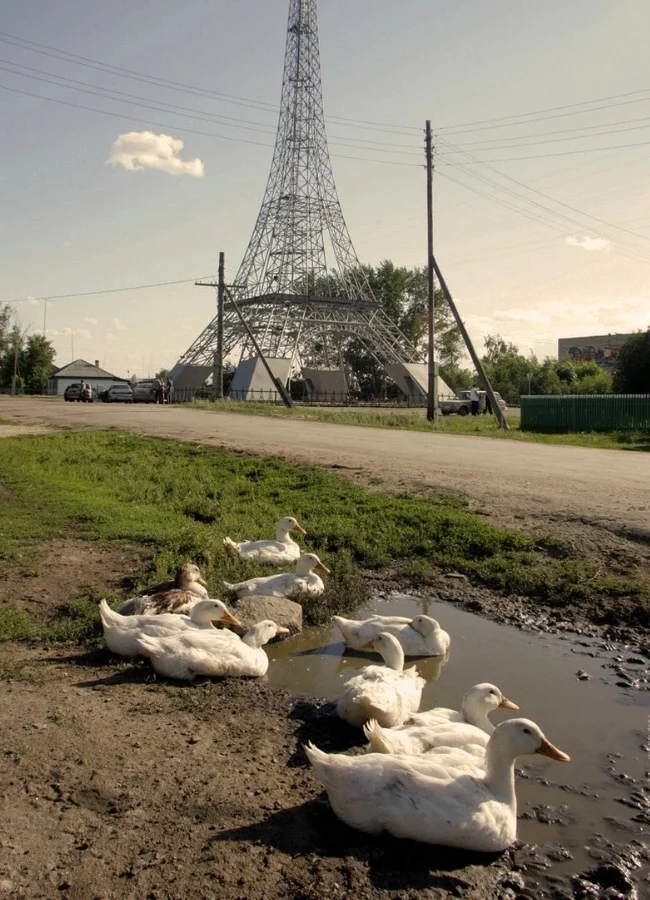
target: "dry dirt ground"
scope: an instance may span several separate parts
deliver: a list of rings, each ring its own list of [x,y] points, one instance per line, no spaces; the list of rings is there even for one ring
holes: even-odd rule
[[[393,840],[368,839],[335,821],[300,748],[309,739],[326,749],[343,750],[359,742],[359,736],[313,700],[299,701],[258,681],[226,681],[179,687],[156,681],[148,666],[121,661],[102,649],[85,653],[75,647],[3,645],[0,659],[2,727],[0,734],[0,898],[68,898],[72,900],[153,900],[311,898],[437,898],[455,896],[485,900],[508,895],[506,884],[514,875],[511,855],[488,860]],[[0,601],[25,608],[43,620],[73,598],[101,595],[124,585],[122,574],[146,562],[137,551],[59,540],[44,544],[35,555],[3,568]]]

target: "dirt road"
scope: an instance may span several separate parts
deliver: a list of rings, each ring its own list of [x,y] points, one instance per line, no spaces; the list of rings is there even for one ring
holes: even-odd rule
[[[547,531],[551,522],[561,529],[562,524],[602,526],[615,534],[650,540],[650,458],[641,452],[601,450],[504,441],[478,437],[407,432],[209,412],[178,407],[68,404],[55,399],[0,398],[0,418],[26,425],[44,424],[59,428],[119,428],[146,435],[163,436],[352,470],[350,474],[364,481],[381,479],[384,485],[467,493],[474,506],[505,522],[526,519],[534,531],[536,522]]]

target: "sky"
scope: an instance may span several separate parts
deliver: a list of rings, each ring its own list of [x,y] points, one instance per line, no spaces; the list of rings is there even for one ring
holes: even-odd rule
[[[435,147],[435,254],[476,345],[494,332],[541,357],[556,354],[558,337],[630,331],[650,325],[650,74],[647,61],[650,7],[646,0],[348,0],[320,0],[319,17],[325,114],[335,179],[350,234],[361,262],[426,265],[426,188],[423,151],[423,122],[432,120]],[[269,171],[280,98],[288,0],[114,0],[110,2],[23,0],[3,5],[0,15],[0,184],[3,215],[0,221],[0,302],[13,302],[22,328],[46,332],[57,350],[57,365],[81,356],[117,374],[146,377],[162,366],[171,367],[215,314],[215,293],[192,282],[215,274],[219,250],[226,254],[226,280],[233,280],[254,226]],[[116,291],[66,299],[39,299],[96,291]],[[132,76],[106,71],[107,65],[133,71]],[[116,290],[152,284],[161,286],[139,290]]]

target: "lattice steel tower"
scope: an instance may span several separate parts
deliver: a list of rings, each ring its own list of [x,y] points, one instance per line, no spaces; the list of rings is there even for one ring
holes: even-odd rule
[[[231,292],[265,356],[271,360],[288,361],[285,378],[293,364],[338,365],[344,344],[353,337],[361,341],[382,364],[421,362],[422,357],[380,308],[359,265],[341,210],[328,151],[323,108],[316,0],[290,0],[280,116],[271,170],[257,222]],[[199,387],[212,364],[218,325],[215,317],[178,362],[171,377],[178,386]],[[241,347],[243,358],[255,354],[232,303],[225,301],[223,341],[224,357]]]

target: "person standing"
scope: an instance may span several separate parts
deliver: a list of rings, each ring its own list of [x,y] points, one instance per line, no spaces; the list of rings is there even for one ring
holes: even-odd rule
[[[471,412],[472,416],[476,416],[479,411],[479,393],[475,385],[473,384],[470,392],[471,408]]]
[[[164,383],[164,399],[167,404],[171,403],[171,399],[173,387],[173,384],[169,376],[166,376]]]

